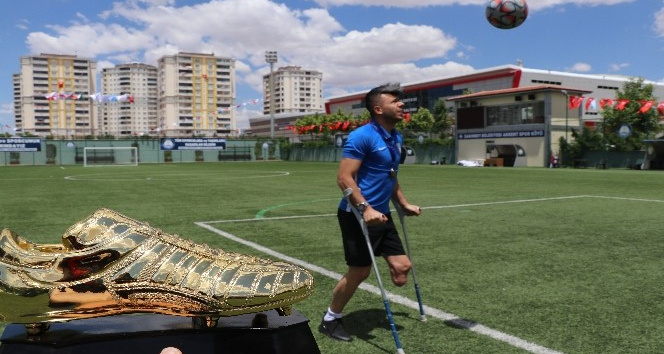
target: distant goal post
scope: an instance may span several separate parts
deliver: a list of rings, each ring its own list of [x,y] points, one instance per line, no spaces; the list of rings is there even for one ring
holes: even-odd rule
[[[84,147],[83,152],[83,167],[112,166],[138,166],[138,147]]]

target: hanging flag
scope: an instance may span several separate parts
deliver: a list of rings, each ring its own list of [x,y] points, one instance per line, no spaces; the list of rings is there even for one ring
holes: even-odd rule
[[[613,100],[611,99],[601,99],[600,102],[600,108],[604,109],[607,106],[611,106],[611,108],[614,104]]]
[[[594,98],[590,97],[586,99],[585,108],[586,111],[591,109],[596,110],[596,103]]]
[[[654,102],[650,100],[648,101],[642,101],[640,102],[642,106],[641,107],[639,110],[639,113],[645,114],[646,113],[650,110],[651,110],[654,104]]]
[[[657,111],[658,111],[660,115],[664,115],[664,102],[660,102],[657,106]]]
[[[569,96],[569,109],[575,109],[579,108],[583,100],[583,97],[581,96]]]
[[[622,99],[618,99],[617,102],[616,109],[621,111],[625,109],[627,104],[631,101],[630,100]]]

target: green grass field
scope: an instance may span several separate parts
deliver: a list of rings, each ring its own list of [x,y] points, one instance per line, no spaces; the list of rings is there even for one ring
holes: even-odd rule
[[[410,201],[423,207],[423,216],[407,219],[416,272],[425,304],[430,312],[426,323],[418,321],[418,310],[394,300],[392,307],[404,350],[409,353],[664,353],[664,253],[661,218],[664,207],[664,173],[655,171],[525,168],[465,168],[456,166],[404,165],[400,173],[400,181]],[[346,328],[356,336],[351,343],[340,343],[318,334],[317,327],[339,273],[345,270],[337,221],[334,215],[341,193],[336,185],[336,163],[269,162],[144,165],[137,167],[0,167],[0,227],[9,227],[32,242],[56,243],[67,228],[102,207],[110,208],[169,232],[222,249],[274,258],[251,247],[254,243],[325,271],[314,273],[318,287],[312,296],[294,307],[310,319],[310,325],[322,353],[395,353],[380,295],[360,289],[345,311]],[[379,260],[387,292],[417,303],[412,282],[399,289],[391,284],[384,261]],[[246,243],[223,237],[230,233]],[[368,283],[377,284],[372,274]]]

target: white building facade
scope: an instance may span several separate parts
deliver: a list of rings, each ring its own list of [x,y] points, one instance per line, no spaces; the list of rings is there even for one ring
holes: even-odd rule
[[[303,69],[298,66],[287,66],[278,68],[273,74],[273,79],[274,87],[270,89],[270,74],[263,75],[264,101],[263,113],[267,115],[271,113],[270,105],[274,103],[274,109],[273,113],[277,114],[284,113],[324,112],[324,104],[322,86],[323,84],[322,73],[317,71]],[[273,102],[271,95],[274,94]]]
[[[215,56],[211,54],[189,53],[181,52],[175,55],[161,57],[158,61],[158,114],[160,121],[157,128],[161,136],[199,136],[210,137],[217,136],[222,137],[235,135],[237,132],[233,105],[236,98],[236,82],[235,59]]]
[[[13,75],[15,124],[17,133],[25,133],[41,136],[50,136],[69,138],[91,136],[97,134],[97,112],[92,101],[87,98],[96,91],[96,62],[88,59],[80,58],[75,55],[46,54],[31,56],[20,57],[20,72]]]
[[[100,134],[113,136],[118,138],[135,136],[158,135],[157,129],[159,125],[157,112],[158,108],[157,70],[155,66],[139,63],[117,65],[112,68],[104,68],[101,73],[101,92],[120,96],[129,95],[130,99],[99,104],[99,122]]]

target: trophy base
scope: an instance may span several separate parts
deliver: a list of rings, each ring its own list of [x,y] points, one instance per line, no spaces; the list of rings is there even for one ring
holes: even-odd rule
[[[22,324],[8,324],[0,338],[0,354],[129,354],[133,353],[148,354],[159,354],[164,347],[176,347],[186,354],[201,353],[218,353],[231,354],[250,353],[273,354],[321,354],[308,324],[309,320],[294,309],[290,316],[280,316],[274,311],[220,318],[218,323],[205,318],[197,318],[152,314],[122,315],[78,320],[59,323],[51,323],[37,331]]]

